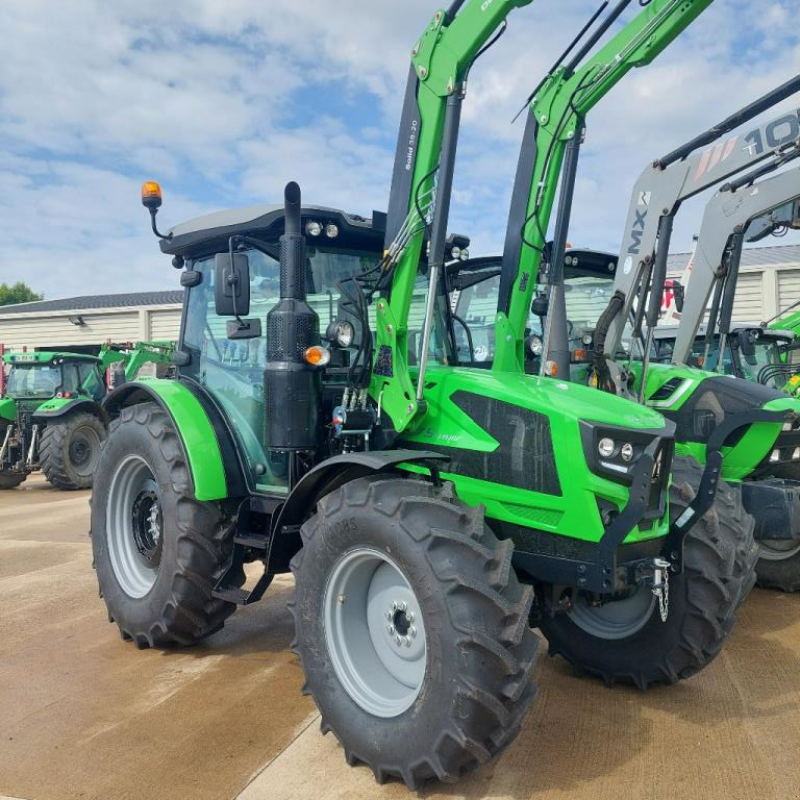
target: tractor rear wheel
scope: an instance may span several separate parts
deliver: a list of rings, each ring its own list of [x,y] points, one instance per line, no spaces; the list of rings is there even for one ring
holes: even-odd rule
[[[753,538],[754,520],[743,508],[740,489],[720,481],[714,505],[688,532],[685,539],[683,572],[670,576],[668,618],[662,623],[656,598],[648,587],[642,586],[626,596],[599,603],[581,594],[575,599],[571,611],[542,619],[539,626],[548,640],[550,655],[561,655],[580,672],[587,672],[602,678],[609,686],[617,682],[632,683],[643,689],[654,683],[673,683],[696,674],[716,657],[735,624],[735,613],[754,584],[757,549]],[[671,518],[676,519],[692,500],[703,468],[693,459],[675,458],[670,503]]]
[[[105,423],[95,415],[84,412],[76,412],[47,423],[42,434],[39,450],[39,464],[46,478],[56,488],[67,490],[73,490],[90,488],[98,465],[102,448],[107,433]]]
[[[756,567],[758,585],[765,588],[777,589],[787,592],[793,592],[800,591],[800,545],[795,541],[785,542],[774,540],[760,540],[759,545],[759,558]]]
[[[450,484],[438,489],[424,481],[382,475],[350,482],[320,500],[316,514],[302,526],[303,547],[291,564],[297,591],[291,604],[297,633],[293,648],[300,657],[306,680],[304,691],[312,695],[320,711],[322,733],[332,732],[343,745],[347,763],[365,762],[380,782],[397,775],[412,789],[433,778],[450,782],[503,751],[517,735],[522,719],[535,694],[530,678],[539,641],[527,625],[534,591],[519,582],[511,564],[512,542],[498,540],[484,523],[483,508],[469,508],[454,498]]]
[[[132,639],[139,648],[192,645],[220,629],[237,605],[213,597],[213,589],[227,567],[233,545],[233,520],[218,503],[196,501],[192,495],[190,475],[177,433],[168,415],[152,402],[123,409],[120,417],[111,424],[109,436],[101,456],[91,501],[91,537],[100,593],[106,602],[110,621],[117,624],[124,639]]]

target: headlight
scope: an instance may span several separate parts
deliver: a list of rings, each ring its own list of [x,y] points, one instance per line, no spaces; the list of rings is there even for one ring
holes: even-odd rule
[[[532,336],[530,342],[530,349],[534,356],[541,356],[543,349],[543,342],[541,338],[537,336]]]
[[[355,330],[353,324],[346,320],[335,320],[327,327],[325,338],[330,342],[342,348],[349,348],[353,343],[355,335]]]
[[[328,238],[336,238],[339,233],[339,229],[337,225],[333,223],[326,224],[325,233]]]
[[[614,455],[616,448],[616,444],[614,440],[605,436],[598,442],[598,451],[601,457],[606,458],[610,458]]]
[[[595,474],[619,483],[630,485],[642,467],[642,457],[650,450],[655,460],[650,478],[652,484],[658,484],[662,489],[666,488],[668,476],[671,469],[675,424],[667,420],[664,429],[637,429],[604,424],[597,424],[585,420],[580,422],[582,444],[588,467]]]
[[[459,260],[462,252],[460,247],[454,245],[451,249],[451,256],[453,260]]]
[[[587,347],[592,345],[593,341],[593,335],[588,333],[583,335],[581,340],[583,345]]]
[[[315,221],[309,221],[306,226],[306,233],[313,237],[318,237],[322,232],[322,226],[319,222]]]

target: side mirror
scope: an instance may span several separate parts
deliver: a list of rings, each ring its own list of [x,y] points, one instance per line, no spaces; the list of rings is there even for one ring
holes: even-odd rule
[[[678,313],[682,313],[685,299],[685,288],[681,282],[676,279],[673,279],[671,289],[673,294],[676,310],[677,308]]]
[[[250,280],[248,255],[241,253],[234,253],[232,259],[230,253],[220,253],[215,256],[215,311],[218,316],[228,316],[243,317],[249,313],[250,297]]]
[[[744,329],[737,332],[737,340],[739,350],[749,365],[756,366],[756,356],[755,337],[752,330]]]
[[[535,296],[532,302],[531,310],[533,314],[541,318],[543,318],[547,316],[549,308],[549,295],[541,293]]]
[[[229,340],[236,340],[260,338],[262,334],[261,320],[258,318],[242,319],[238,318],[227,322],[226,338]]]

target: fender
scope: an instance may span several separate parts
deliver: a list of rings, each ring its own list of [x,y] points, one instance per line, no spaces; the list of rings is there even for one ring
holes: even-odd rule
[[[449,456],[434,451],[399,450],[357,452],[335,456],[324,461],[305,474],[295,486],[273,520],[269,552],[265,560],[268,573],[274,574],[287,571],[291,559],[301,548],[300,536],[297,529],[320,499],[346,483],[369,475],[392,470],[402,463],[449,462]],[[438,470],[434,463],[427,463],[434,480],[438,480]]]
[[[11,422],[16,422],[17,414],[17,408],[14,399],[10,397],[0,397],[0,421]]]
[[[87,397],[66,398],[62,397],[55,397],[41,404],[32,416],[33,420],[40,423],[53,419],[57,419],[77,411],[84,411],[98,417],[107,425],[109,421],[107,414],[97,402]]]
[[[226,469],[220,437],[226,433],[219,430],[195,394],[183,382],[173,379],[148,379],[124,384],[109,394],[102,405],[111,419],[118,417],[123,408],[146,402],[154,402],[170,416],[178,434],[191,476],[195,498],[200,501],[222,500],[230,496],[229,483],[238,486],[240,479],[235,463]]]

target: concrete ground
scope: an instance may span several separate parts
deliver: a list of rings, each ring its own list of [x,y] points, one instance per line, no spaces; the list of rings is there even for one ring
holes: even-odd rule
[[[179,652],[138,651],[120,639],[98,598],[88,539],[88,493],[58,493],[36,476],[20,489],[0,494],[0,794],[30,800],[166,798],[272,800],[295,798],[405,798],[412,796],[398,782],[379,787],[365,768],[348,769],[335,739],[320,736],[314,705],[299,694],[302,681],[298,660],[288,651],[292,623],[284,604],[292,587],[290,579],[277,580],[263,603],[237,612],[223,631],[196,649]],[[504,757],[454,786],[430,785],[425,797],[572,800],[697,800],[796,800],[800,790],[800,597],[757,591],[748,600],[735,633],[722,656],[701,675],[678,686],[654,689],[645,694],[626,688],[609,690],[594,680],[576,679],[562,660],[541,659],[534,675],[540,691],[519,738]]]

